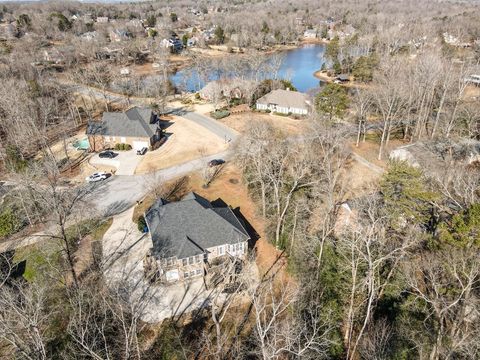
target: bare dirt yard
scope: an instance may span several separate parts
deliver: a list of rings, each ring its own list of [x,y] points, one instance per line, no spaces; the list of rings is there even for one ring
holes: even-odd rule
[[[257,211],[257,206],[248,193],[248,189],[242,178],[240,170],[233,163],[227,163],[223,168],[219,176],[206,189],[202,187],[203,183],[202,177],[200,173],[193,173],[186,177],[184,182],[178,188],[178,192],[173,198],[177,199],[181,198],[191,190],[206,198],[211,201],[221,199],[234,209],[238,209],[241,214],[248,223],[247,230],[252,231],[258,234],[258,239],[255,244],[256,260],[257,265],[261,274],[263,274],[275,264],[278,266],[285,265],[285,260],[281,254],[265,237],[265,224],[261,215]],[[148,196],[136,207],[132,217],[134,221],[149,208],[155,199],[153,196]],[[164,188],[168,190],[178,183],[178,179],[165,183]]]
[[[241,171],[233,164],[227,164],[222,171],[219,177],[215,179],[207,189],[202,188],[203,181],[200,174],[196,173],[191,175],[189,180],[190,188],[194,191],[212,201],[220,198],[234,209],[238,208],[241,214],[254,230],[258,234],[258,238],[255,244],[255,260],[261,276],[273,267],[277,269],[282,268],[286,265],[286,260],[279,251],[270,243],[266,237],[265,228],[265,223],[262,217],[258,212],[258,206],[249,195],[247,187],[242,178]]]
[[[224,151],[228,145],[220,138],[203,127],[187,119],[173,115],[171,122],[173,123],[166,130],[169,137],[167,141],[159,148],[153,151],[147,152],[135,171],[136,174],[142,174],[149,173],[153,171],[166,168],[192,160],[201,156],[205,156],[210,155]]]
[[[388,145],[384,151],[382,160],[378,160],[379,143],[375,139],[371,140],[367,140],[365,143],[361,142],[357,148],[353,142],[351,148],[353,152],[361,156],[370,162],[382,168],[386,168],[388,164],[389,152],[399,147],[408,144],[401,140],[396,139],[390,140]]]
[[[270,124],[281,132],[286,135],[298,135],[305,131],[308,126],[309,122],[307,119],[300,119],[298,120],[276,115],[256,112],[247,112],[228,116],[220,120],[223,124],[243,134],[254,122],[264,121]]]

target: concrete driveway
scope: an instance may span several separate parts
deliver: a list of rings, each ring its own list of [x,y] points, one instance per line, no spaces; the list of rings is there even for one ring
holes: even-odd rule
[[[221,153],[199,158],[177,165],[165,169],[159,170],[152,174],[138,175],[116,175],[104,181],[92,184],[92,190],[88,197],[90,202],[102,216],[109,216],[121,213],[135,204],[135,202],[141,200],[147,193],[149,189],[149,183],[154,178],[166,181],[182,176],[186,175],[190,172],[200,170],[206,166],[210,160],[218,158],[228,160],[231,155],[229,150]]]
[[[136,154],[136,150],[122,151],[114,151],[117,155],[114,159],[106,158],[100,158],[98,153],[96,154],[89,159],[91,166],[99,165],[110,166],[115,169],[116,169],[115,174],[120,175],[133,175],[137,166],[140,162],[142,160],[142,156]]]

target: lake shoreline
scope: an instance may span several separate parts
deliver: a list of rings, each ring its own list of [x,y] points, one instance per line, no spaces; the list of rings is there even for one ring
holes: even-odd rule
[[[297,44],[274,45],[273,48],[264,51],[260,50],[258,52],[262,54],[269,55],[277,53],[292,51],[303,47],[307,45],[326,45],[330,42],[328,40],[318,39],[304,39]],[[194,48],[189,51],[201,54],[209,58],[237,55],[247,55],[255,50],[251,49],[247,49],[247,51],[241,52],[228,52],[210,47],[206,49],[200,48]],[[190,55],[186,56],[183,61],[177,58],[182,57],[177,55],[175,60],[173,60],[169,70],[172,73],[169,75],[174,75],[178,72],[187,68],[192,65],[187,62],[190,60]]]
[[[301,42],[297,44],[279,45],[271,48],[267,51],[256,53],[249,53],[240,54],[246,61],[251,56],[256,54],[267,62],[277,54],[281,54],[282,64],[277,75],[282,78],[291,80],[298,91],[305,92],[319,87],[319,82],[315,74],[324,61],[325,46],[325,42],[317,39],[315,41],[311,40]],[[195,70],[186,56],[184,63],[175,63],[176,72],[172,72],[170,78],[174,86],[185,88],[190,92],[196,92],[205,85],[202,81],[195,77]],[[237,54],[226,53],[222,53],[222,56],[234,56]],[[213,75],[208,81],[213,80],[220,75]],[[234,58],[221,58],[221,61],[227,61]],[[219,50],[212,50],[218,57]],[[203,85],[199,85],[201,81]]]

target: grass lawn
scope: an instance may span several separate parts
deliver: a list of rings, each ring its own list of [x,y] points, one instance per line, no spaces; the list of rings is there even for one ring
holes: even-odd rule
[[[49,271],[53,268],[57,269],[61,269],[65,267],[62,258],[62,247],[58,240],[47,239],[39,243],[20,248],[15,251],[14,262],[19,263],[25,260],[25,270],[22,276],[29,282],[37,280],[45,273]],[[78,224],[76,227],[71,227],[67,229],[67,235],[71,240],[71,244],[75,250],[78,246],[76,239],[79,236],[91,239],[86,246],[90,249],[91,241],[100,240],[111,225],[113,221],[111,218],[106,220],[87,220]],[[91,253],[91,251],[86,251],[81,241],[80,247],[82,254],[86,255]],[[76,257],[82,257],[77,254]]]
[[[61,257],[61,248],[54,240],[46,240],[39,244],[35,244],[20,248],[15,251],[14,260],[15,263],[26,262],[23,277],[30,282],[36,280],[51,267],[60,267],[62,262]]]
[[[90,235],[92,236],[93,240],[102,240],[104,235],[108,229],[109,229],[113,222],[113,221],[112,217],[103,221],[94,229]]]

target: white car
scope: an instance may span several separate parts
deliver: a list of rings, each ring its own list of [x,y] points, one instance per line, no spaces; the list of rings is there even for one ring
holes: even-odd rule
[[[87,177],[86,178],[85,180],[88,182],[96,182],[101,181],[107,179],[107,173],[103,172],[96,172],[98,173],[94,173]]]

